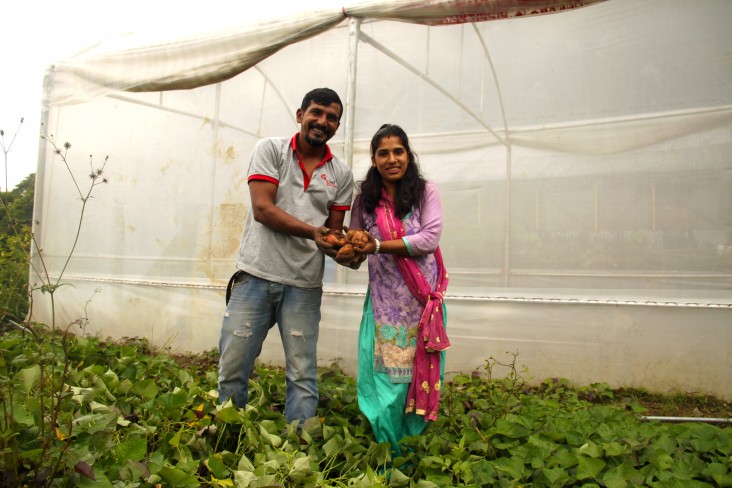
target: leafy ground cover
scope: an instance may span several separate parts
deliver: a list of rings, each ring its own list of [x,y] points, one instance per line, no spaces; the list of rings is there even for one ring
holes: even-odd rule
[[[601,384],[572,389],[563,379],[549,379],[537,387],[528,387],[515,367],[516,356],[508,362],[509,374],[493,379],[496,360],[487,359],[485,369],[453,376],[443,389],[440,419],[421,436],[404,440],[404,456],[391,457],[388,446],[374,443],[368,423],[358,410],[354,380],[335,364],[320,371],[321,399],[317,418],[305,424],[301,433],[284,419],[284,375],[280,369],[259,365],[252,384],[250,404],[244,409],[217,405],[215,352],[192,356],[174,356],[153,351],[144,340],[133,339],[117,343],[57,334],[34,334],[11,331],[0,334],[0,486],[163,487],[255,487],[344,486],[445,487],[460,486],[535,487],[703,487],[732,486],[732,427],[699,423],[644,422],[639,417],[650,413],[643,403],[654,396],[631,391],[614,391]],[[691,396],[700,408],[715,409],[713,417],[730,416],[730,405],[715,399]],[[651,401],[671,406],[680,401],[658,398]]]
[[[691,392],[664,394],[649,392],[645,390],[634,388],[623,388],[611,389],[606,386],[597,385],[586,387],[579,387],[577,393],[579,398],[594,404],[612,404],[624,409],[634,405],[637,410],[642,411],[644,416],[694,417],[709,418],[723,418],[732,419],[732,402],[728,402],[711,395]],[[217,351],[209,351],[199,354],[171,354],[181,368],[197,371],[215,371],[218,363],[218,356]],[[567,381],[560,379],[549,379],[545,385],[535,391],[539,394],[547,389],[549,382],[553,383],[557,382],[567,385]]]

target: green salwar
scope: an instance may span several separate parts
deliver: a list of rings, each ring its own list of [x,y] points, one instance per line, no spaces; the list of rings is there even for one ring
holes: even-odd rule
[[[374,371],[374,353],[375,325],[370,292],[367,292],[364,304],[358,339],[358,368],[357,387],[359,407],[361,411],[369,420],[377,442],[389,442],[393,452],[397,455],[402,453],[398,442],[406,436],[414,436],[423,432],[427,424],[423,417],[413,413],[405,413],[406,399],[409,388],[409,383],[393,383],[386,372]],[[444,378],[444,351],[441,363],[441,378]]]

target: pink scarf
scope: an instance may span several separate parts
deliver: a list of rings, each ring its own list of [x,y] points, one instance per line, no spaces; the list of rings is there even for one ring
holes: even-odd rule
[[[411,293],[425,307],[419,322],[412,380],[408,392],[405,411],[424,416],[426,421],[436,421],[441,388],[440,369],[441,352],[451,346],[445,330],[442,309],[443,298],[449,282],[439,246],[435,252],[438,274],[436,289],[432,290],[419,267],[410,256],[392,255]],[[395,217],[393,201],[382,189],[382,201],[376,209],[376,222],[383,239],[393,240],[404,237],[404,229],[402,221]]]

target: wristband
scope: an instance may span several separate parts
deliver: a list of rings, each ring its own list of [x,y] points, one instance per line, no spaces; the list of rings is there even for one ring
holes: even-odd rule
[[[375,245],[376,245],[375,249],[374,254],[378,254],[380,250],[380,241],[377,239],[375,239]]]

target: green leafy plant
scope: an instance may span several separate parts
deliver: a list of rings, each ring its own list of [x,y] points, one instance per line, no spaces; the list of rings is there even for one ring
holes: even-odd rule
[[[90,429],[98,439],[103,431],[104,418],[81,416],[88,424],[71,415],[77,395],[72,385],[74,373],[69,352],[69,330],[73,324],[85,325],[87,317],[82,317],[62,327],[57,327],[55,312],[55,292],[61,286],[64,273],[72,257],[81,232],[85,209],[94,188],[99,184],[107,182],[103,172],[106,161],[98,168],[93,167],[90,156],[91,182],[86,190],[82,190],[66,158],[71,145],[65,142],[62,149],[58,147],[53,137],[45,134],[43,138],[50,144],[68,171],[79,195],[81,204],[75,237],[61,271],[53,278],[47,270],[42,250],[30,245],[36,240],[28,214],[32,211],[33,193],[30,188],[8,194],[2,199],[3,221],[8,224],[6,233],[0,235],[0,258],[7,264],[0,275],[0,298],[6,307],[0,317],[3,328],[12,327],[21,331],[34,342],[34,347],[28,347],[21,355],[5,358],[21,368],[0,381],[0,405],[2,409],[0,448],[2,453],[1,480],[8,485],[24,482],[39,487],[56,485],[57,474],[65,471],[65,464],[76,455],[74,447],[68,440]],[[51,324],[40,324],[33,321],[29,299],[37,289],[49,297],[51,308]],[[5,159],[6,176],[9,153],[17,133],[9,144],[5,144],[4,131],[0,131],[0,140]],[[90,465],[82,455],[73,465],[78,472],[84,473]],[[30,269],[40,283],[29,283],[28,274]],[[47,327],[53,333],[45,334]]]
[[[625,403],[598,404],[582,399],[584,388],[572,388],[565,379],[550,379],[532,388],[524,382],[492,377],[495,363],[471,374],[458,374],[444,385],[441,417],[420,436],[404,440],[402,457],[393,457],[387,445],[374,442],[369,423],[357,410],[356,381],[334,364],[319,371],[321,398],[317,416],[299,429],[284,418],[284,371],[258,363],[251,385],[251,399],[246,408],[218,404],[216,389],[216,353],[205,353],[195,361],[156,353],[145,340],[131,339],[117,343],[67,335],[59,342],[50,330],[43,333],[43,340],[65,346],[52,352],[70,366],[65,374],[67,385],[46,457],[41,456],[44,440],[37,435],[43,428],[37,397],[42,394],[36,340],[16,329],[0,336],[0,377],[4,378],[0,439],[15,438],[17,470],[6,482],[16,486],[42,484],[42,474],[56,467],[58,475],[46,486],[320,487],[452,487],[665,486],[716,487],[731,484],[732,429],[701,423],[667,424],[641,421],[642,406]],[[11,450],[1,450],[4,468],[13,461]],[[589,388],[610,394],[601,384]],[[14,409],[6,408],[11,390]],[[514,352],[506,364],[516,364]]]
[[[13,323],[22,323],[29,310],[29,291],[28,284],[29,262],[29,245],[31,237],[31,216],[24,215],[25,197],[28,185],[32,187],[34,179],[32,175],[27,178],[13,191],[0,197],[4,211],[0,215],[0,330],[11,327]]]
[[[3,153],[5,180],[4,191],[0,195],[0,331],[13,323],[22,322],[28,311],[28,269],[33,198],[34,176],[29,176],[12,191],[8,190],[8,162],[9,154],[25,119],[21,118],[18,128],[10,140],[6,140],[4,130],[0,129],[0,148]]]

